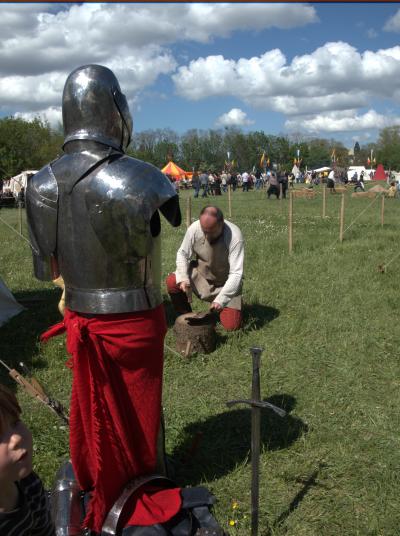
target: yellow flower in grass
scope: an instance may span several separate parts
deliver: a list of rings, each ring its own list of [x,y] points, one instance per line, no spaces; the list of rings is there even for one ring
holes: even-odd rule
[[[229,523],[229,525],[233,527],[234,526],[235,526],[237,522],[234,520],[230,520]]]
[[[237,501],[233,501],[232,504],[232,509],[234,510],[239,508],[239,503]]]

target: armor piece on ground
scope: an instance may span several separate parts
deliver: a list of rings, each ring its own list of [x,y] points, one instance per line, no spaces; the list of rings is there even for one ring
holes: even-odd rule
[[[196,352],[206,354],[213,352],[215,350],[216,344],[215,319],[213,315],[208,315],[202,318],[200,323],[196,323],[198,313],[187,313],[177,317],[173,329],[176,341],[176,348],[179,353],[187,357]],[[191,319],[195,319],[195,323],[190,323]]]
[[[127,485],[109,513],[102,528],[101,536],[168,536],[191,536],[199,534],[218,536],[225,535],[210,510],[215,503],[215,498],[205,487],[194,487],[182,489],[182,509],[176,516],[166,523],[149,526],[131,526],[121,529],[118,525],[123,508],[128,500],[140,487],[149,483],[171,486],[175,485],[172,481],[160,475],[153,474],[135,479]],[[70,462],[65,462],[60,468],[56,476],[56,480],[50,495],[51,509],[57,536],[78,536],[86,533],[90,535],[90,531],[82,530],[81,525],[90,496],[88,493],[84,494],[79,488]]]
[[[65,134],[64,155],[40,170],[27,185],[27,213],[36,277],[43,280],[55,279],[61,274],[65,282],[65,303],[68,308],[79,313],[96,314],[121,313],[152,309],[161,303],[160,280],[161,276],[159,239],[161,225],[158,209],[174,227],[181,223],[178,196],[168,179],[155,166],[127,156],[123,152],[129,142],[132,125],[125,98],[120,91],[117,80],[111,71],[98,65],[88,65],[75,70],[67,80],[63,98],[63,113]]]
[[[50,498],[52,517],[56,530],[56,536],[77,536],[81,534],[81,524],[84,512],[84,507],[83,494],[80,489],[76,480],[72,467],[71,462],[65,462],[60,468],[57,473],[55,483],[51,492]]]

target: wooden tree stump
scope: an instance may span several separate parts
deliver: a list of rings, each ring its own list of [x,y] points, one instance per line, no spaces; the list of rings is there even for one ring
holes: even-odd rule
[[[208,354],[214,351],[216,346],[216,338],[215,325],[212,318],[204,319],[200,325],[188,325],[187,318],[196,317],[197,313],[187,313],[177,317],[173,329],[176,341],[176,348],[178,352],[186,358],[195,353],[199,353]]]

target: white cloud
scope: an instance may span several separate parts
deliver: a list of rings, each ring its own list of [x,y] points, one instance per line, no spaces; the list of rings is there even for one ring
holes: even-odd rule
[[[384,26],[384,30],[390,32],[399,32],[400,30],[400,9],[391,17],[390,17]]]
[[[357,97],[361,101],[358,106],[366,104],[367,98],[375,96],[384,97],[392,97],[400,75],[400,46],[389,49],[360,53],[352,46],[343,42],[330,42],[318,48],[312,53],[294,57],[291,63],[287,63],[285,56],[279,49],[270,50],[258,57],[241,58],[237,61],[220,56],[210,56],[192,61],[186,66],[181,66],[173,77],[178,94],[188,99],[195,100],[212,96],[233,96],[253,106],[289,113],[301,113],[304,108],[308,111],[313,108],[317,111],[328,109],[344,109],[354,107]]]
[[[88,63],[100,63],[113,69],[130,101],[134,100],[138,92],[154,84],[160,74],[170,74],[175,70],[177,62],[167,45],[183,41],[210,42],[215,36],[227,37],[238,31],[251,30],[256,31],[271,27],[288,28],[303,26],[318,20],[314,6],[304,4],[172,4],[109,3],[103,4],[88,3],[78,4],[7,4],[1,4],[0,31],[2,38],[0,45],[0,111],[5,114],[14,111],[28,113],[51,106],[59,106],[63,84],[68,74],[76,67]]]
[[[329,42],[308,54],[297,56],[289,63],[280,49],[270,50],[259,56],[250,58],[228,59],[221,55],[200,58],[180,67],[172,77],[178,94],[190,100],[197,100],[212,96],[233,97],[253,107],[280,112],[287,116],[298,116],[285,124],[290,129],[296,128],[315,132],[322,130],[330,132],[363,128],[380,128],[397,121],[371,110],[365,114],[357,115],[356,109],[372,107],[374,99],[385,99],[400,103],[400,91],[397,87],[400,76],[400,46],[374,51],[358,52],[356,48],[344,42]]]
[[[180,41],[206,42],[217,36],[227,37],[236,31],[251,30],[255,31],[271,27],[290,28],[318,21],[314,7],[303,4],[144,4],[103,4],[88,3],[73,5],[55,10],[53,6],[44,4],[27,4],[15,6],[6,4],[1,5],[0,33],[2,37],[0,75],[39,74],[53,70],[71,70],[82,63],[108,61],[115,57],[123,58],[133,52],[135,56],[150,46],[154,51],[163,46]]]
[[[216,122],[216,126],[223,127],[242,126],[246,126],[250,125],[255,122],[247,117],[247,114],[240,109],[236,108],[232,108],[229,112],[223,114],[218,118]]]
[[[62,124],[62,112],[61,107],[50,107],[45,110],[39,110],[35,112],[16,112],[15,117],[24,119],[26,121],[32,121],[37,118],[43,121],[49,122],[53,127],[57,127],[58,125]]]
[[[231,3],[209,4],[194,4],[186,4],[184,8],[182,25],[185,39],[197,40],[201,42],[206,42],[213,36],[227,37],[237,30],[250,30],[254,31],[274,27],[285,29],[299,27],[319,21],[314,6],[303,4],[273,4],[251,3],[239,4]]]
[[[338,93],[325,96],[307,97],[284,96],[272,97],[269,104],[272,110],[289,115],[307,114],[333,110],[344,110],[368,105],[368,100],[365,93],[360,91],[346,93]]]
[[[320,132],[338,132],[353,131],[369,129],[381,129],[389,126],[400,125],[400,117],[388,116],[380,114],[373,110],[370,110],[358,116],[356,110],[350,110],[342,112],[334,112],[308,117],[299,117],[285,121],[285,127],[291,130],[297,131],[300,129],[313,133]]]

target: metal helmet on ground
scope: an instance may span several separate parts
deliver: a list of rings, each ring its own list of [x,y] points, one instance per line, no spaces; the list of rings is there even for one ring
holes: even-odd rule
[[[132,120],[125,95],[122,93],[117,79],[112,71],[104,66],[92,64],[79,67],[72,72],[68,77],[64,87],[62,102],[62,109],[65,140],[64,145],[71,141],[80,140],[88,140],[95,141],[122,151],[126,150],[131,140],[132,126]]]

